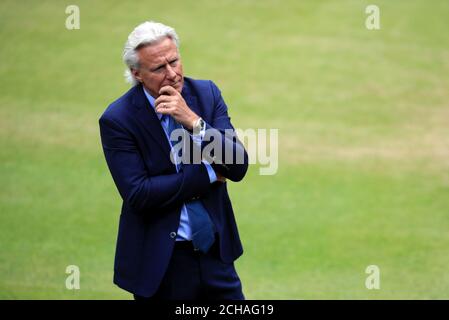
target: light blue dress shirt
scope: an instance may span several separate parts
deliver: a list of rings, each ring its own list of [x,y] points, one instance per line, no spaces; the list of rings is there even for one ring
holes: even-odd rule
[[[183,204],[181,211],[180,224],[178,230],[176,239],[177,241],[188,240],[192,240],[192,234],[191,229],[189,223],[188,215],[186,206]],[[202,162],[206,167],[209,177],[211,183],[217,181],[217,177],[214,170],[209,163],[203,160]],[[167,127],[168,123],[161,121],[162,114],[155,112],[159,120],[160,120],[168,141],[171,147],[173,148],[172,144],[167,133]],[[192,139],[195,144],[200,145],[204,136],[204,132],[200,132],[200,134],[196,134],[192,135]],[[144,92],[151,106],[151,107],[155,108],[154,103],[156,98],[152,97],[144,88]],[[177,157],[176,153],[172,154]],[[176,167],[176,168],[178,172],[178,167]]]

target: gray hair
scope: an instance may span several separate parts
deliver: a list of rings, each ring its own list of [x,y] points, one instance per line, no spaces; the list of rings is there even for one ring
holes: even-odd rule
[[[123,51],[123,60],[127,67],[124,74],[126,81],[134,86],[140,82],[132,75],[131,69],[139,69],[139,61],[137,52],[141,47],[152,44],[166,37],[172,39],[176,46],[179,48],[179,40],[178,36],[173,28],[153,21],[147,21],[137,26],[129,35]]]

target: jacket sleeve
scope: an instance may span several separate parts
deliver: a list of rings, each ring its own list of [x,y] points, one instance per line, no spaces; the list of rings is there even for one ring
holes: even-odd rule
[[[123,200],[139,212],[143,212],[146,209],[162,209],[168,207],[179,205],[187,200],[201,195],[208,190],[210,183],[207,170],[204,164],[185,164],[180,171],[176,173],[152,176],[149,175],[135,140],[130,132],[125,129],[114,120],[103,117],[99,121],[101,140],[103,149],[107,164],[117,188]]]
[[[206,124],[206,139],[203,139],[201,148],[203,152],[208,145],[217,138],[220,142],[215,145],[220,147],[208,161],[216,171],[232,181],[236,182],[242,180],[246,173],[248,168],[248,155],[243,145],[239,140],[231,123],[227,108],[220,91],[211,80],[210,83],[214,99],[214,114],[212,122]]]

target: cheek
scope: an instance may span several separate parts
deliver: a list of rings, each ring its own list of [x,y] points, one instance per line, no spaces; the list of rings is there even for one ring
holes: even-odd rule
[[[176,71],[177,74],[181,76],[183,75],[183,68],[181,63],[177,68]]]
[[[159,87],[157,88],[158,90],[160,86],[164,80],[164,77],[157,77],[153,76],[151,77],[147,77],[146,80],[148,86],[155,87]]]

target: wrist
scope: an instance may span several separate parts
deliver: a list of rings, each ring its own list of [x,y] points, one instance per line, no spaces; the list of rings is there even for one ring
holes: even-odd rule
[[[197,116],[197,117],[192,123],[192,131],[194,134],[198,134],[203,131],[205,130],[205,126],[206,126],[205,122],[202,118]]]
[[[191,118],[191,119],[187,121],[187,125],[184,127],[187,128],[189,131],[193,131],[197,122],[200,117],[196,115]]]

